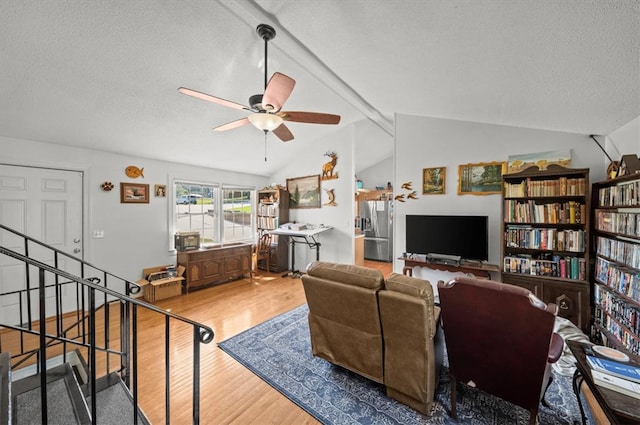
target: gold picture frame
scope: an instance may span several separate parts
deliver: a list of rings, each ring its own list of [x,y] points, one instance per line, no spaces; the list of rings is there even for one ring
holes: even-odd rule
[[[320,183],[320,174],[287,179],[286,181],[287,187],[290,197],[289,207],[293,209],[296,208],[321,208]]]
[[[506,171],[506,162],[501,161],[499,162],[475,163],[466,164],[458,166],[458,195],[479,195],[502,194],[502,176]]]
[[[156,197],[166,197],[166,185],[156,184],[155,183],[154,189],[154,193]]]
[[[120,203],[149,203],[149,184],[128,183],[120,182]]]
[[[422,174],[423,175],[422,192],[423,195],[428,195],[445,194],[446,182],[446,167],[434,167],[430,168],[424,168]]]

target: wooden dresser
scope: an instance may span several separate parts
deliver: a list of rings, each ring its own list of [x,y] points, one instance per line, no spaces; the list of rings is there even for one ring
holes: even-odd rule
[[[228,245],[189,251],[178,252],[177,259],[178,264],[185,267],[186,271],[184,286],[186,292],[212,284],[221,283],[231,280],[242,278],[246,274],[251,275],[251,264],[252,248],[250,244],[233,244]]]

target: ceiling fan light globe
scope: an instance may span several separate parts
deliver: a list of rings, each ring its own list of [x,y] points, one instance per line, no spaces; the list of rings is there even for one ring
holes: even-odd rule
[[[251,114],[248,118],[252,125],[258,129],[264,131],[272,131],[277,128],[282,124],[283,120],[279,115],[264,113],[255,113]]]

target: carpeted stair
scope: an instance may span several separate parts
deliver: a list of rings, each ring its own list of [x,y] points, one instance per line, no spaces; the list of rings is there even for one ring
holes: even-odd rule
[[[91,405],[90,386],[86,381],[87,372],[85,368],[84,362],[73,364],[66,362],[47,369],[47,423],[52,425],[91,424]],[[113,424],[121,425],[133,422],[133,400],[130,392],[116,373],[112,373],[96,380],[96,397],[97,423],[107,425]],[[36,373],[18,378],[26,372],[17,373],[14,377],[9,369],[8,373],[10,384],[7,410],[12,417],[12,423],[18,425],[43,424],[41,414],[40,375]],[[148,419],[138,407],[137,412],[139,424],[149,424]]]

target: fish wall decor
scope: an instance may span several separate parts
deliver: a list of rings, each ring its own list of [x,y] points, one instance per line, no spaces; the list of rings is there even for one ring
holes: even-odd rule
[[[140,177],[144,178],[144,167],[140,168],[136,166],[131,165],[127,167],[126,166],[125,173],[126,175],[131,178],[136,178]]]

